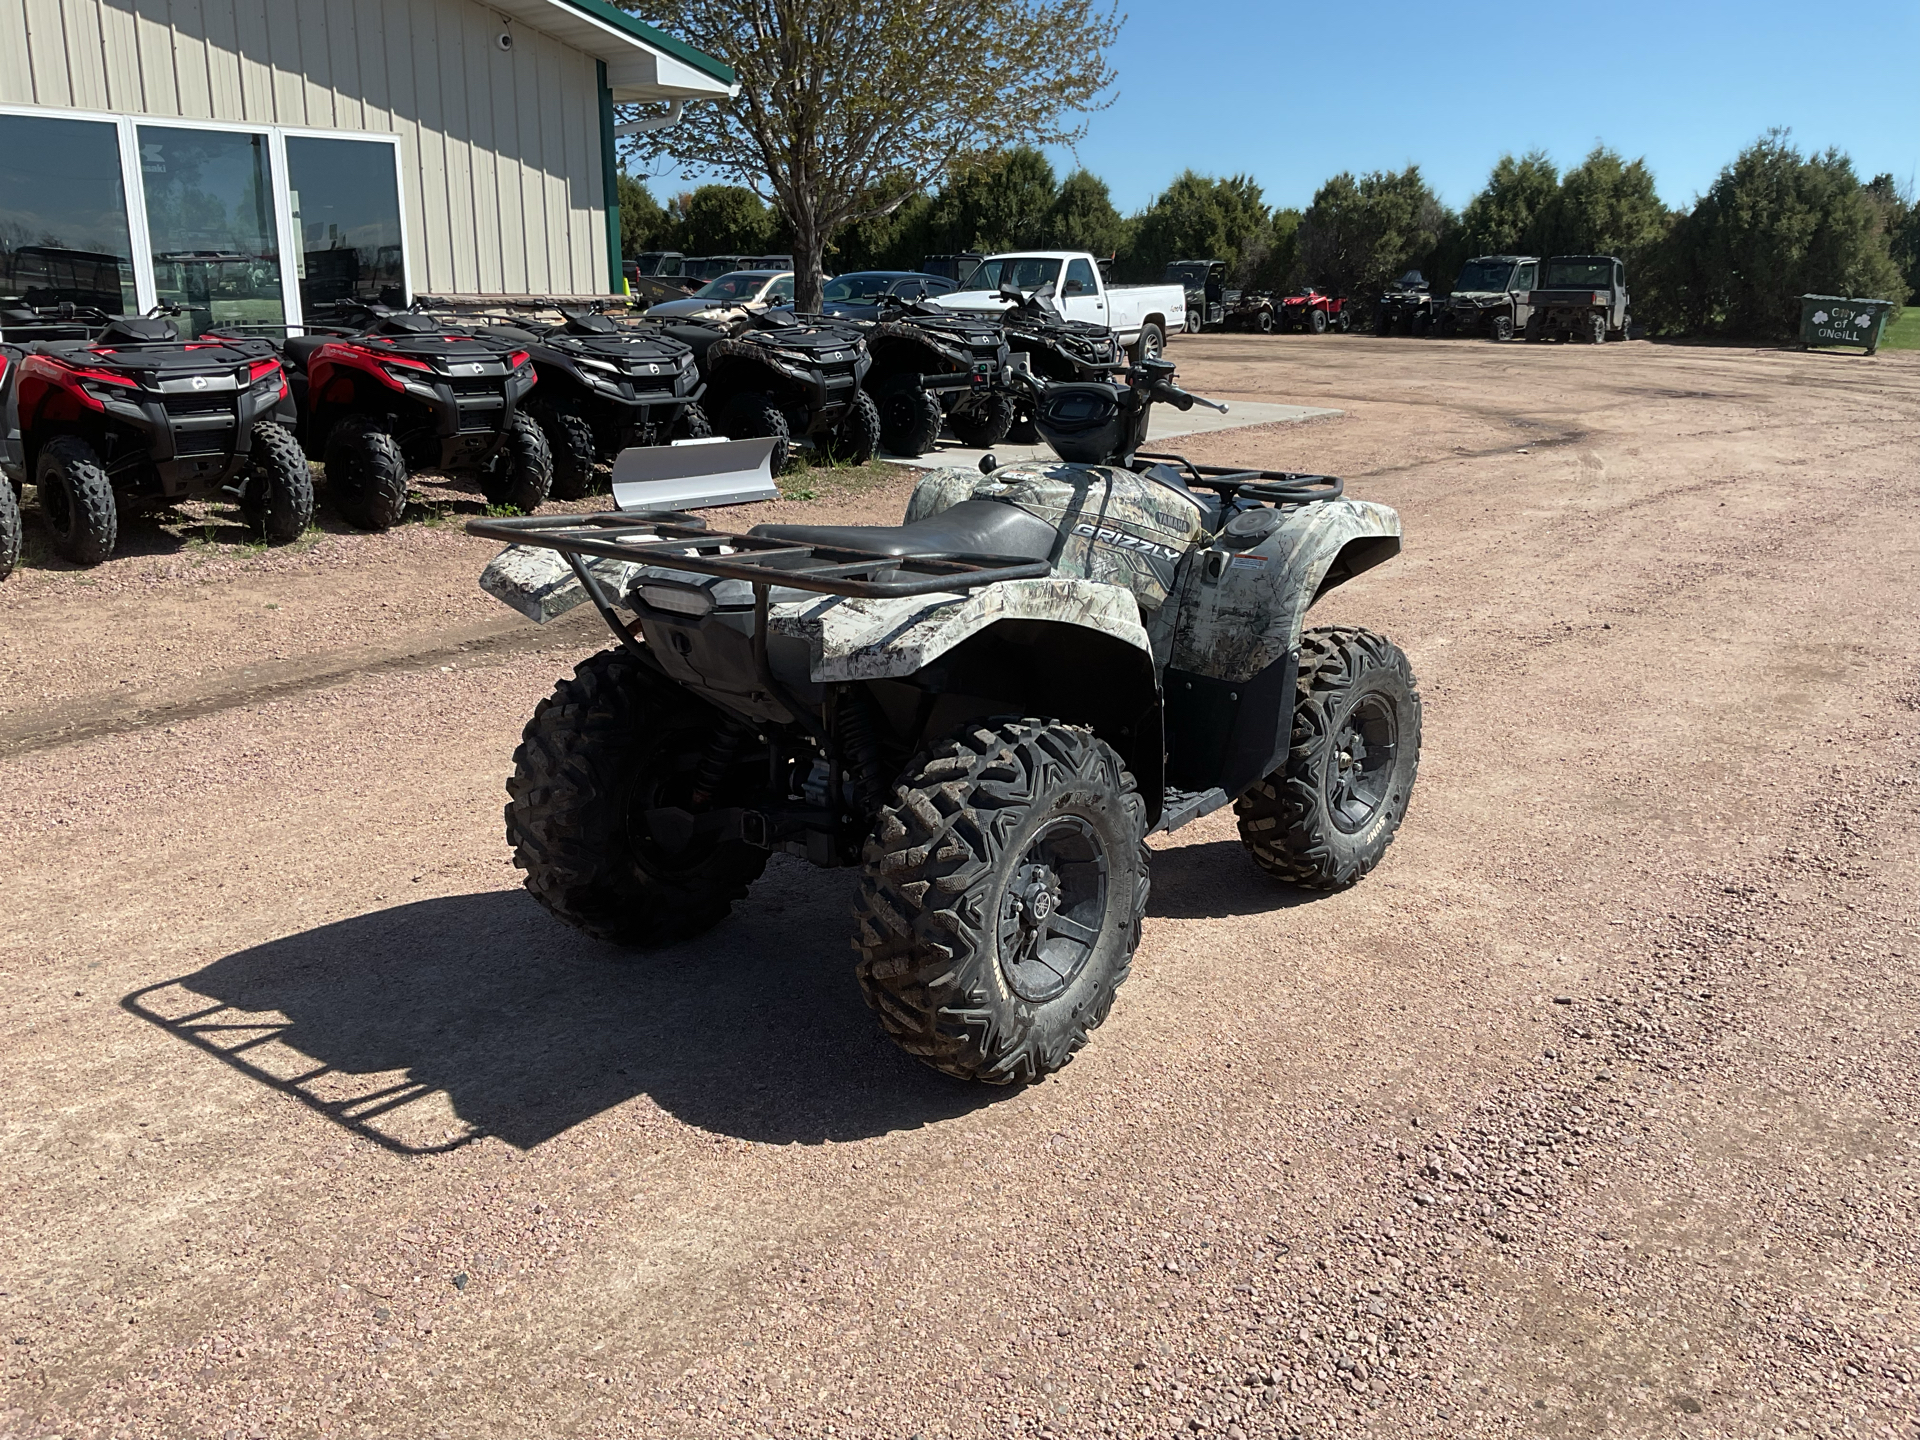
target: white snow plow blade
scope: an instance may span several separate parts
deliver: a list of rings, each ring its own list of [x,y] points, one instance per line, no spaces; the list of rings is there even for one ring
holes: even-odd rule
[[[618,454],[613,465],[613,493],[618,509],[642,513],[676,511],[768,501],[779,498],[769,465],[776,442],[771,438],[737,440],[715,439],[625,449]]]

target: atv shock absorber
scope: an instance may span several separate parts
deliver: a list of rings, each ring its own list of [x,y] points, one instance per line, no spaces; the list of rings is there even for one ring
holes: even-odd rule
[[[699,765],[691,794],[692,803],[700,808],[708,805],[721,788],[750,727],[729,716],[711,741]]]
[[[881,769],[878,743],[873,724],[872,701],[864,687],[850,686],[839,691],[834,710],[842,751],[846,758],[853,799],[863,818],[876,812],[884,796],[884,779]]]

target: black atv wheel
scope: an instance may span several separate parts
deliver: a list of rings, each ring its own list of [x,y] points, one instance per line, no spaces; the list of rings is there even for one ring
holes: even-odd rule
[[[669,430],[669,439],[710,438],[714,433],[712,423],[703,407],[696,402],[689,402],[680,407],[679,414]]]
[[[889,454],[906,457],[919,457],[935,447],[945,417],[938,400],[931,393],[913,386],[893,390],[879,405],[881,443]]]
[[[479,475],[479,485],[489,506],[510,508],[524,514],[532,514],[549,498],[555,471],[553,454],[539,425],[526,413],[516,413],[504,429],[501,445]]]
[[[373,416],[347,415],[335,423],[329,433],[324,452],[325,477],[333,503],[348,523],[361,530],[384,531],[399,523],[405,508],[409,477],[399,445]]]
[[[1512,316],[1504,313],[1492,317],[1488,324],[1489,338],[1496,342],[1506,342],[1512,339],[1514,331]]]
[[[1417,771],[1421,734],[1421,705],[1414,676],[1404,654],[1386,638],[1355,626],[1308,629],[1302,636],[1298,687],[1289,754],[1283,766],[1248,790],[1235,802],[1241,840],[1261,868],[1276,878],[1310,889],[1331,890],[1350,886],[1377,866],[1406,813]]]
[[[1374,332],[1379,337],[1390,337],[1393,332],[1393,318],[1391,313],[1384,308],[1376,310]]]
[[[829,457],[838,462],[854,465],[864,465],[872,459],[880,447],[882,439],[882,419],[878,408],[870,395],[860,390],[831,435],[825,438],[824,448]]]
[[[1538,343],[1544,339],[1544,317],[1537,313],[1530,316],[1525,324],[1524,335],[1525,340],[1530,343]]]
[[[1418,313],[1409,321],[1408,332],[1413,338],[1428,338],[1432,333],[1432,321],[1430,316],[1424,313]]]
[[[1134,360],[1138,363],[1159,358],[1165,351],[1165,337],[1160,327],[1151,321],[1142,325],[1139,337],[1134,348]]]
[[[525,728],[507,785],[506,836],[527,889],[551,914],[598,938],[622,944],[660,944],[700,933],[724,918],[765,867],[768,852],[735,840],[681,838],[677,845],[662,844],[646,817],[655,809],[691,810],[691,787],[722,719],[713,709],[650,670],[624,649],[591,655],[540,704]]]
[[[0,475],[0,581],[5,580],[17,565],[22,550],[22,519],[18,498],[12,483],[4,475]]]
[[[776,442],[771,459],[772,474],[782,474],[786,468],[791,452],[790,432],[785,415],[769,396],[758,392],[747,392],[735,396],[727,402],[719,417],[723,434],[732,439],[773,438]]]
[[[104,562],[112,553],[117,540],[117,504],[108,475],[92,446],[76,435],[55,436],[41,447],[34,474],[41,510],[57,553],[72,563],[90,567]]]
[[[1603,314],[1596,313],[1589,316],[1585,327],[1586,333],[1584,337],[1588,342],[1597,345],[1604,344],[1607,338],[1608,330],[1607,317]]]
[[[1352,317],[1344,306],[1336,318],[1338,332],[1344,334],[1350,332],[1352,324]]]
[[[1029,1082],[1064,1067],[1106,1016],[1139,942],[1148,891],[1145,807],[1118,754],[1086,730],[1033,718],[974,723],[936,744],[898,780],[865,846],[863,878],[855,907],[859,983],[886,1030],[907,1052],[950,1075],[997,1084]]]
[[[988,391],[965,400],[946,419],[956,439],[965,447],[977,449],[989,449],[1008,437],[1015,423],[1016,407],[1013,397],[1002,391]]]
[[[1036,445],[1041,443],[1041,438],[1031,411],[1026,405],[1017,407],[1015,417],[1004,438],[1011,443],[1023,445]]]
[[[551,457],[552,475],[550,493],[554,499],[577,500],[592,494],[598,488],[597,443],[591,426],[585,418],[573,412],[542,407],[531,412],[545,438]]]
[[[254,427],[250,440],[249,465],[240,501],[241,514],[253,533],[273,543],[285,543],[301,536],[311,524],[315,500],[312,473],[305,455],[293,433],[277,422],[261,422]]]
[[[1325,311],[1316,308],[1309,312],[1308,324],[1312,332],[1317,335],[1324,334],[1328,327],[1328,317]]]

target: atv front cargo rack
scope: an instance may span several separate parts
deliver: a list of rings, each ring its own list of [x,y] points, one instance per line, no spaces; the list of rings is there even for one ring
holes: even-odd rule
[[[592,556],[746,581],[758,587],[779,587],[861,599],[897,599],[970,589],[1005,581],[1043,578],[1052,572],[1048,560],[952,553],[897,555],[714,530],[695,517],[603,513],[591,515],[548,515],[468,521],[467,533],[512,544],[549,548],[573,558]]]

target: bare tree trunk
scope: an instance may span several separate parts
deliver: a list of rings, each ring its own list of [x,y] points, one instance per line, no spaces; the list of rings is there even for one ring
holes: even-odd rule
[[[805,206],[802,212],[791,217],[794,240],[795,282],[795,312],[801,314],[816,314],[821,308],[824,283],[824,250],[827,239],[811,206]]]

